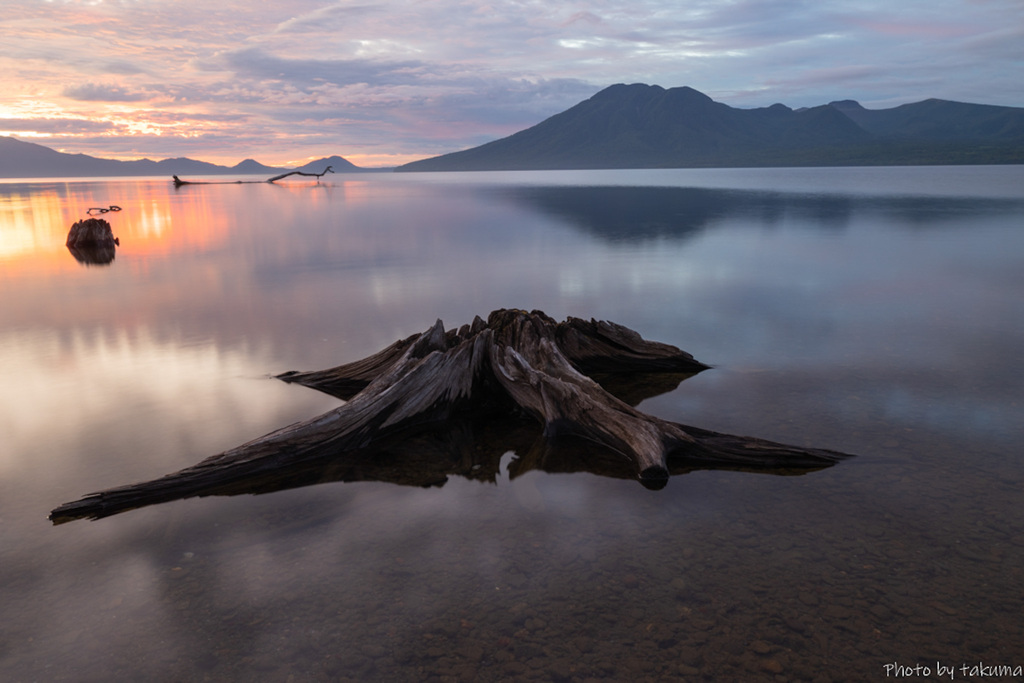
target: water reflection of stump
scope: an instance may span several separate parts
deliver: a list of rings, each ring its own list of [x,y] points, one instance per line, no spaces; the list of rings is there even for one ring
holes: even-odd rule
[[[98,492],[54,509],[50,517],[55,524],[87,517],[97,519],[142,506],[197,496],[268,492],[329,481],[379,481],[418,486],[441,486],[450,475],[495,482],[503,454],[512,451],[516,457],[508,468],[512,478],[528,471],[567,472],[585,471],[604,476],[637,479],[648,489],[662,488],[670,476],[698,469],[726,469],[791,474],[829,467],[847,455],[827,450],[784,445],[760,439],[723,434],[663,420],[632,407],[645,398],[676,388],[680,380],[709,368],[674,346],[648,341],[630,329],[612,323],[570,318],[560,324],[539,311],[499,310],[460,328],[446,331],[440,320],[429,330],[398,341],[366,359],[322,371],[285,373],[278,378],[311,387],[346,400],[344,405],[314,419],[286,427],[160,479]]]
[[[111,226],[106,220],[98,218],[87,218],[73,224],[68,234],[66,246],[77,261],[89,265],[108,265],[114,260],[116,247],[119,243],[118,239],[113,236]]]

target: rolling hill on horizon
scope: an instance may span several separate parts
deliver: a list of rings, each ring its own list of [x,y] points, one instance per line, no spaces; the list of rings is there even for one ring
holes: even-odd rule
[[[620,84],[608,87],[587,100],[532,127],[481,146],[407,164],[396,171],[448,171],[773,166],[977,164],[1024,164],[1024,108],[971,104],[932,99],[888,109],[871,110],[850,99],[810,108],[792,109],[782,104],[756,109],[739,109],[717,102],[689,86],[667,89],[654,85]]]
[[[231,167],[219,165],[187,158],[174,158],[155,161],[148,159],[124,161],[94,157],[88,155],[63,153],[42,145],[26,142],[13,137],[0,136],[0,178],[83,177],[114,176],[172,176],[264,174],[271,175],[293,171],[312,173],[322,172],[326,166],[331,165],[335,172],[351,172],[377,170],[360,168],[338,155],[313,161],[296,168],[284,168],[267,166],[252,159],[247,159]]]

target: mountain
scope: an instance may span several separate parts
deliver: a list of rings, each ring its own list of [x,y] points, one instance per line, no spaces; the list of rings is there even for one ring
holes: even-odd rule
[[[98,158],[82,154],[68,154],[59,152],[41,145],[25,142],[12,137],[0,137],[0,178],[74,177],[115,176],[184,176],[233,174],[274,175],[294,170],[319,173],[328,165],[332,165],[335,172],[354,172],[371,170],[360,168],[339,156],[333,156],[308,163],[298,169],[270,167],[249,158],[232,167],[228,167],[186,158],[177,158],[154,161],[147,159],[132,161],[122,161]]]
[[[245,159],[230,169],[230,173],[243,174],[268,174],[272,175],[276,173],[280,173],[281,169],[264,165],[252,159]]]
[[[322,173],[327,166],[331,166],[334,173],[363,170],[342,157],[338,156],[333,156],[308,163],[293,170],[309,173]]]
[[[409,171],[691,167],[954,164],[971,163],[1024,163],[1024,109],[971,104],[932,99],[889,109],[870,110],[851,100],[795,110],[781,104],[755,109],[739,109],[720,103],[689,87],[667,89],[646,84],[616,85],[606,88],[589,99],[526,130],[474,148],[406,164],[395,170]]]

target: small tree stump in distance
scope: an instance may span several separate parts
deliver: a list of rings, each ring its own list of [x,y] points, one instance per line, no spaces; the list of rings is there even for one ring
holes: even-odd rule
[[[114,236],[109,222],[100,218],[87,218],[74,223],[70,229],[66,241],[66,246],[70,248],[95,247],[113,247],[119,242]]]
[[[88,218],[75,222],[70,229],[66,241],[66,246],[75,258],[80,262],[86,264],[106,265],[114,260],[116,246],[120,244],[118,239],[114,237],[110,224],[102,218]]]
[[[55,524],[86,517],[96,519],[146,505],[195,496],[263,492],[319,481],[374,479],[406,483],[443,481],[445,468],[421,462],[423,452],[433,453],[435,461],[454,460],[453,452],[488,451],[489,472],[510,443],[530,445],[529,424],[535,424],[540,441],[526,447],[530,467],[562,471],[579,470],[581,443],[591,443],[597,460],[616,460],[618,464],[594,466],[597,473],[629,469],[646,488],[663,488],[672,469],[682,472],[705,468],[777,471],[810,470],[831,466],[847,455],[832,451],[788,446],[760,439],[722,434],[667,421],[641,412],[612,393],[620,387],[634,399],[645,394],[628,379],[655,374],[685,377],[709,368],[674,346],[646,340],[632,330],[609,322],[571,318],[559,323],[541,312],[503,309],[447,332],[440,319],[427,331],[398,341],[366,359],[321,371],[284,373],[277,378],[311,387],[346,400],[345,404],[318,417],[278,430],[160,479],[95,493],[57,508],[49,516]],[[489,434],[483,447],[475,446],[473,432],[485,432],[492,425],[501,425],[507,436]],[[553,445],[566,436],[572,443],[570,460],[552,455]]]

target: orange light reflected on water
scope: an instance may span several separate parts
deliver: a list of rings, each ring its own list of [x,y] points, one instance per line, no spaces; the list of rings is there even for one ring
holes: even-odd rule
[[[187,253],[213,252],[227,245],[239,233],[250,235],[254,229],[264,230],[261,245],[264,250],[286,251],[292,247],[290,225],[310,219],[307,213],[325,210],[329,204],[338,208],[332,214],[340,226],[350,210],[396,190],[392,184],[359,179],[324,182],[302,180],[274,183],[209,180],[175,189],[169,179],[136,179],[128,180],[62,180],[0,183],[0,277],[22,274],[36,276],[82,269],[65,245],[68,232],[76,221],[89,217],[87,209],[117,206],[122,210],[94,215],[108,221],[120,243],[116,250],[115,262],[129,257],[144,268],[149,260]],[[359,237],[347,234],[346,250],[359,250]]]
[[[0,185],[0,264],[6,272],[28,269],[37,272],[49,272],[80,267],[64,245],[72,223],[88,217],[87,209],[117,206],[122,210],[96,215],[110,222],[114,234],[120,241],[119,253],[151,255],[207,249],[226,239],[233,218],[227,209],[217,210],[216,205],[206,193],[173,194],[166,181],[122,183],[51,183],[23,186],[7,193]]]

